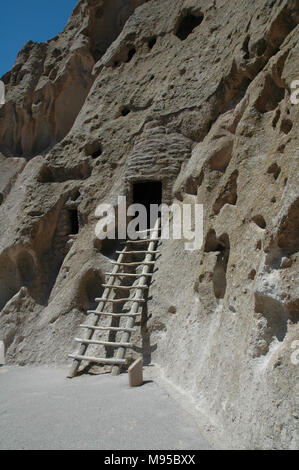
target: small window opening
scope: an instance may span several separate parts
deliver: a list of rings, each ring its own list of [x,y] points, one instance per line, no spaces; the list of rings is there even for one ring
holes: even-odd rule
[[[67,211],[69,212],[70,227],[71,231],[70,235],[74,235],[79,233],[79,226],[78,213],[77,209],[73,209],[75,210],[71,210]]]
[[[200,25],[203,20],[203,15],[198,16],[198,17],[191,14],[188,14],[188,15],[181,19],[177,30],[175,34],[181,40],[185,40],[193,31],[196,27]]]

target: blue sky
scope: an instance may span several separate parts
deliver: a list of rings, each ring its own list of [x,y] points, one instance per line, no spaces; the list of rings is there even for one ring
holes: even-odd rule
[[[5,73],[10,70],[15,61],[17,54],[24,44],[30,40],[38,42],[44,42],[62,31],[72,11],[78,2],[77,0],[2,0],[0,4],[0,77]]]

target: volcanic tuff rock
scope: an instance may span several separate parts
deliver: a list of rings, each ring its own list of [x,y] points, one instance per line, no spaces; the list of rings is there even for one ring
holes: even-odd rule
[[[18,55],[15,65],[2,79],[6,86],[6,103],[0,110],[0,339],[5,342],[8,363],[28,364],[65,362],[81,323],[101,292],[101,284],[111,264],[104,247],[95,237],[95,207],[102,202],[116,203],[118,195],[130,195],[132,181],[161,179],[167,200],[172,199],[180,203],[204,203],[204,245],[199,252],[185,252],[184,241],[172,240],[162,242],[148,302],[148,321],[133,339],[135,344],[132,359],[142,350],[145,363],[152,361],[160,367],[168,380],[183,390],[201,412],[212,440],[224,447],[245,448],[295,448],[298,413],[295,379],[299,369],[291,360],[294,340],[298,339],[299,291],[296,281],[299,266],[298,123],[299,105],[291,104],[292,81],[299,79],[298,2],[294,0],[227,1],[223,0],[82,0],[78,4],[63,32],[45,44],[27,43]]]

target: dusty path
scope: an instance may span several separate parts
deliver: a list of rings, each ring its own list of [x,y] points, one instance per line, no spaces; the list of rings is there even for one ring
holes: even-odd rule
[[[162,389],[154,382],[149,382],[139,388],[129,389],[127,374],[115,378],[109,375],[93,376],[82,376],[72,380],[66,379],[66,368],[31,367],[1,367],[0,372],[0,449],[106,449],[117,450],[152,449],[157,450],[176,449],[181,450],[209,448],[192,417],[188,414]]]

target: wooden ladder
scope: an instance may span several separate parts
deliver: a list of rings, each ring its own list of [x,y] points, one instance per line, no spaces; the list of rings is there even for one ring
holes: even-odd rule
[[[114,266],[112,272],[105,274],[109,276],[107,284],[101,286],[105,288],[101,298],[95,299],[98,304],[96,310],[88,311],[89,316],[89,323],[80,325],[80,327],[86,330],[85,338],[75,338],[76,342],[81,343],[77,353],[68,355],[73,361],[67,378],[72,378],[76,376],[82,360],[90,363],[107,364],[112,366],[111,375],[120,375],[121,366],[126,364],[125,354],[127,349],[133,347],[130,342],[131,334],[136,331],[134,327],[136,318],[142,314],[142,308],[146,302],[145,293],[148,289],[155,261],[156,247],[159,240],[161,218],[157,218],[154,229],[149,229],[143,232],[147,238],[135,240],[126,240],[123,251],[117,251],[118,256],[118,260],[112,263]],[[96,345],[103,346],[114,350],[113,357],[94,357],[86,355],[89,345]],[[115,338],[117,333],[121,333],[121,337],[120,341],[104,341],[95,339],[96,332],[106,332],[110,334],[115,332]],[[134,262],[126,262],[127,256],[138,255],[146,255],[142,261]],[[122,307],[120,312],[108,312],[104,310],[108,305],[114,305]],[[119,321],[124,317],[128,318],[124,327],[117,326],[113,326],[115,321]],[[111,318],[110,326],[100,326],[100,320],[107,317]],[[131,285],[118,285],[119,280],[133,281]],[[128,302],[132,303],[129,311],[125,311],[123,306]],[[135,273],[123,271],[127,268],[135,268]],[[142,267],[142,272],[137,272],[138,267]],[[134,296],[130,297],[131,291],[135,291]],[[117,298],[118,293],[123,297]],[[132,250],[132,245],[137,248]],[[137,250],[140,245],[141,249]]]

